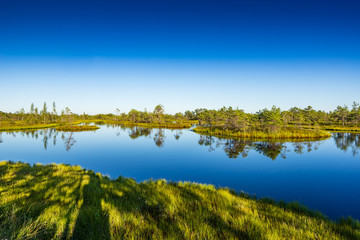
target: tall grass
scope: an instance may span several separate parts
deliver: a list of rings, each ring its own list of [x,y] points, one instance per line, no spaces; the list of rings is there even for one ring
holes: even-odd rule
[[[0,125],[0,131],[15,131],[28,130],[32,130],[48,128],[52,128],[60,125],[58,124],[39,124],[25,125],[27,124],[22,125],[18,124],[20,125]]]
[[[76,166],[58,165],[30,165],[22,163],[5,162],[0,162],[0,239],[360,239],[360,229],[359,222],[352,219],[345,219],[339,223],[332,222],[319,213],[313,212],[296,203],[277,203],[269,199],[257,200],[245,194],[238,194],[226,189],[216,189],[212,186],[185,182],[174,183],[161,180],[138,183],[131,179],[120,177],[114,180]]]
[[[128,127],[137,127],[152,128],[156,128],[177,129],[185,129],[190,128],[192,124],[195,124],[199,121],[184,121],[180,123],[181,122],[161,122],[163,123],[155,122],[148,123],[140,122],[125,121],[107,120],[87,120],[81,122],[85,123],[106,124],[122,125]]]
[[[64,125],[66,126],[61,126],[56,128],[56,130],[61,131],[67,132],[71,132],[88,131],[93,131],[99,129],[99,127],[94,125],[77,125],[73,126],[69,125]]]
[[[327,138],[332,136],[329,132],[321,130],[313,130],[309,129],[305,130],[282,130],[278,132],[270,133],[271,132],[258,131],[242,132],[238,131],[215,128],[205,127],[196,127],[192,130],[197,133],[216,136],[221,137],[246,138],[255,139],[312,139]]]

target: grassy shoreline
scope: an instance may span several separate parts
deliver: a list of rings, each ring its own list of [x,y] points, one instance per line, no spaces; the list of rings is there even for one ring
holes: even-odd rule
[[[356,133],[360,133],[360,127],[352,126],[353,127],[338,126],[325,125],[321,126],[316,126],[322,130],[324,130],[332,132],[347,132]],[[304,129],[315,129],[317,127],[312,126],[303,126]]]
[[[59,165],[33,165],[3,161],[0,164],[0,239],[124,239],[261,239],[360,239],[360,223],[349,218],[336,223],[329,220],[318,212],[314,212],[296,203],[277,203],[267,199],[257,200],[244,194],[237,194],[227,189],[215,189],[214,186],[182,182],[177,183],[161,180],[138,183],[131,179],[121,177],[113,180],[77,166]]]
[[[313,139],[326,138],[331,137],[331,133],[321,130],[291,130],[281,131],[277,133],[270,133],[259,131],[246,132],[246,133],[242,132],[238,132],[230,130],[226,130],[214,128],[212,129],[209,127],[196,127],[192,130],[197,133],[202,134],[210,135],[220,137],[246,138],[251,139],[309,139]]]
[[[61,126],[56,128],[57,131],[70,132],[90,131],[94,131],[99,129],[99,127],[94,125],[74,125],[76,126],[64,125],[66,126]]]
[[[185,121],[181,123],[166,122],[164,123],[145,123],[126,121],[125,121],[105,120],[88,120],[80,122],[83,123],[94,123],[109,124],[120,125],[128,127],[137,127],[152,128],[156,128],[175,129],[186,129],[191,128],[192,124],[196,124],[198,122],[190,121]]]
[[[360,128],[358,127],[343,127],[331,126],[328,126],[321,128],[328,131],[337,132],[347,132],[356,133],[360,133]]]
[[[54,128],[60,125],[60,124],[55,123],[53,124],[43,124],[25,125],[19,125],[1,126],[0,124],[0,131],[16,131],[29,130],[33,130],[49,128]]]
[[[191,127],[191,124],[187,123],[143,123],[125,122],[120,123],[125,126],[132,127],[132,126],[148,128],[158,128],[175,129],[187,129]]]

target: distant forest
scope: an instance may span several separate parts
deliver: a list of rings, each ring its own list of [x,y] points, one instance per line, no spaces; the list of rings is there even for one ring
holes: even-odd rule
[[[15,125],[20,123],[27,124],[48,124],[52,123],[63,124],[79,121],[98,121],[102,120],[114,123],[119,122],[146,123],[196,123],[202,126],[213,127],[219,127],[241,131],[249,131],[259,128],[271,132],[275,132],[281,129],[288,128],[297,128],[301,129],[305,126],[310,126],[314,127],[323,126],[358,127],[360,122],[360,108],[359,103],[353,102],[352,107],[344,106],[339,106],[332,111],[328,112],[314,109],[310,106],[303,108],[294,107],[287,110],[282,110],[274,105],[271,109],[262,109],[255,113],[247,113],[240,109],[229,107],[223,107],[217,110],[211,109],[199,108],[192,111],[188,110],[183,113],[170,114],[166,114],[162,105],[157,105],[153,111],[141,111],[133,109],[127,113],[122,112],[117,108],[114,113],[89,115],[85,113],[81,114],[75,114],[68,107],[58,112],[54,101],[50,109],[45,102],[40,109],[32,104],[27,112],[24,108],[14,113],[10,113],[0,112],[0,124],[4,125]]]

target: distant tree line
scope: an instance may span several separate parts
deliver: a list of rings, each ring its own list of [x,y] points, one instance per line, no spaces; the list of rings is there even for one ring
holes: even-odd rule
[[[205,125],[211,127],[219,127],[246,132],[247,131],[262,129],[271,132],[275,132],[284,128],[301,128],[305,126],[311,126],[315,128],[319,126],[359,126],[360,120],[360,108],[358,103],[354,102],[351,109],[346,106],[338,106],[334,111],[327,112],[320,110],[316,110],[309,106],[303,109],[296,107],[290,108],[289,110],[281,111],[279,107],[274,106],[270,109],[265,108],[253,114],[251,113],[246,113],[240,109],[235,109],[231,107],[224,107],[218,110],[198,109],[192,112],[186,111],[184,115],[187,119],[198,119],[201,125]]]
[[[24,108],[14,113],[10,113],[0,112],[0,123],[15,124],[19,122],[27,124],[69,123],[69,122],[89,120],[124,121],[128,121],[136,123],[159,123],[172,122],[181,123],[187,121],[198,121],[200,125],[217,128],[230,129],[244,132],[256,130],[265,130],[271,132],[275,132],[285,128],[301,128],[311,126],[316,129],[319,126],[340,126],[344,127],[359,126],[360,122],[360,108],[359,103],[353,102],[352,107],[340,106],[333,110],[328,112],[320,110],[316,110],[309,106],[303,109],[295,107],[283,111],[279,108],[274,106],[270,109],[265,108],[255,113],[247,113],[243,110],[238,108],[226,107],[216,110],[201,108],[191,111],[185,111],[184,113],[166,114],[162,105],[157,105],[153,111],[141,111],[133,109],[127,113],[123,113],[117,108],[114,113],[90,115],[86,114],[75,114],[68,107],[58,112],[54,101],[50,110],[45,102],[41,109],[32,104],[27,112]]]

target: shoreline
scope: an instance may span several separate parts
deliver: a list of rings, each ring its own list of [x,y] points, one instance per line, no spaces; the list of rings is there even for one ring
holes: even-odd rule
[[[87,170],[80,167],[61,164],[34,165],[18,162],[0,161],[0,207],[3,213],[3,222],[0,226],[0,236],[7,238],[26,236],[39,239],[56,238],[106,238],[110,236],[117,238],[217,238],[237,238],[245,237],[253,239],[273,238],[302,239],[316,236],[327,239],[356,239],[360,237],[360,221],[349,218],[334,222],[321,213],[310,210],[306,207],[295,202],[287,203],[266,198],[260,199],[225,188],[216,188],[212,185],[186,182],[174,182],[163,180],[150,180],[138,183],[129,178],[118,177],[115,181],[91,170]]]
[[[227,137],[244,139],[265,140],[311,140],[326,139],[331,137],[331,133],[321,130],[317,131],[301,130],[300,131],[296,130],[292,130],[280,131],[277,133],[268,133],[260,131],[254,131],[245,133],[241,132],[235,132],[230,130],[214,129],[212,130],[208,127],[196,127],[191,130],[198,134],[209,135],[219,137]]]

